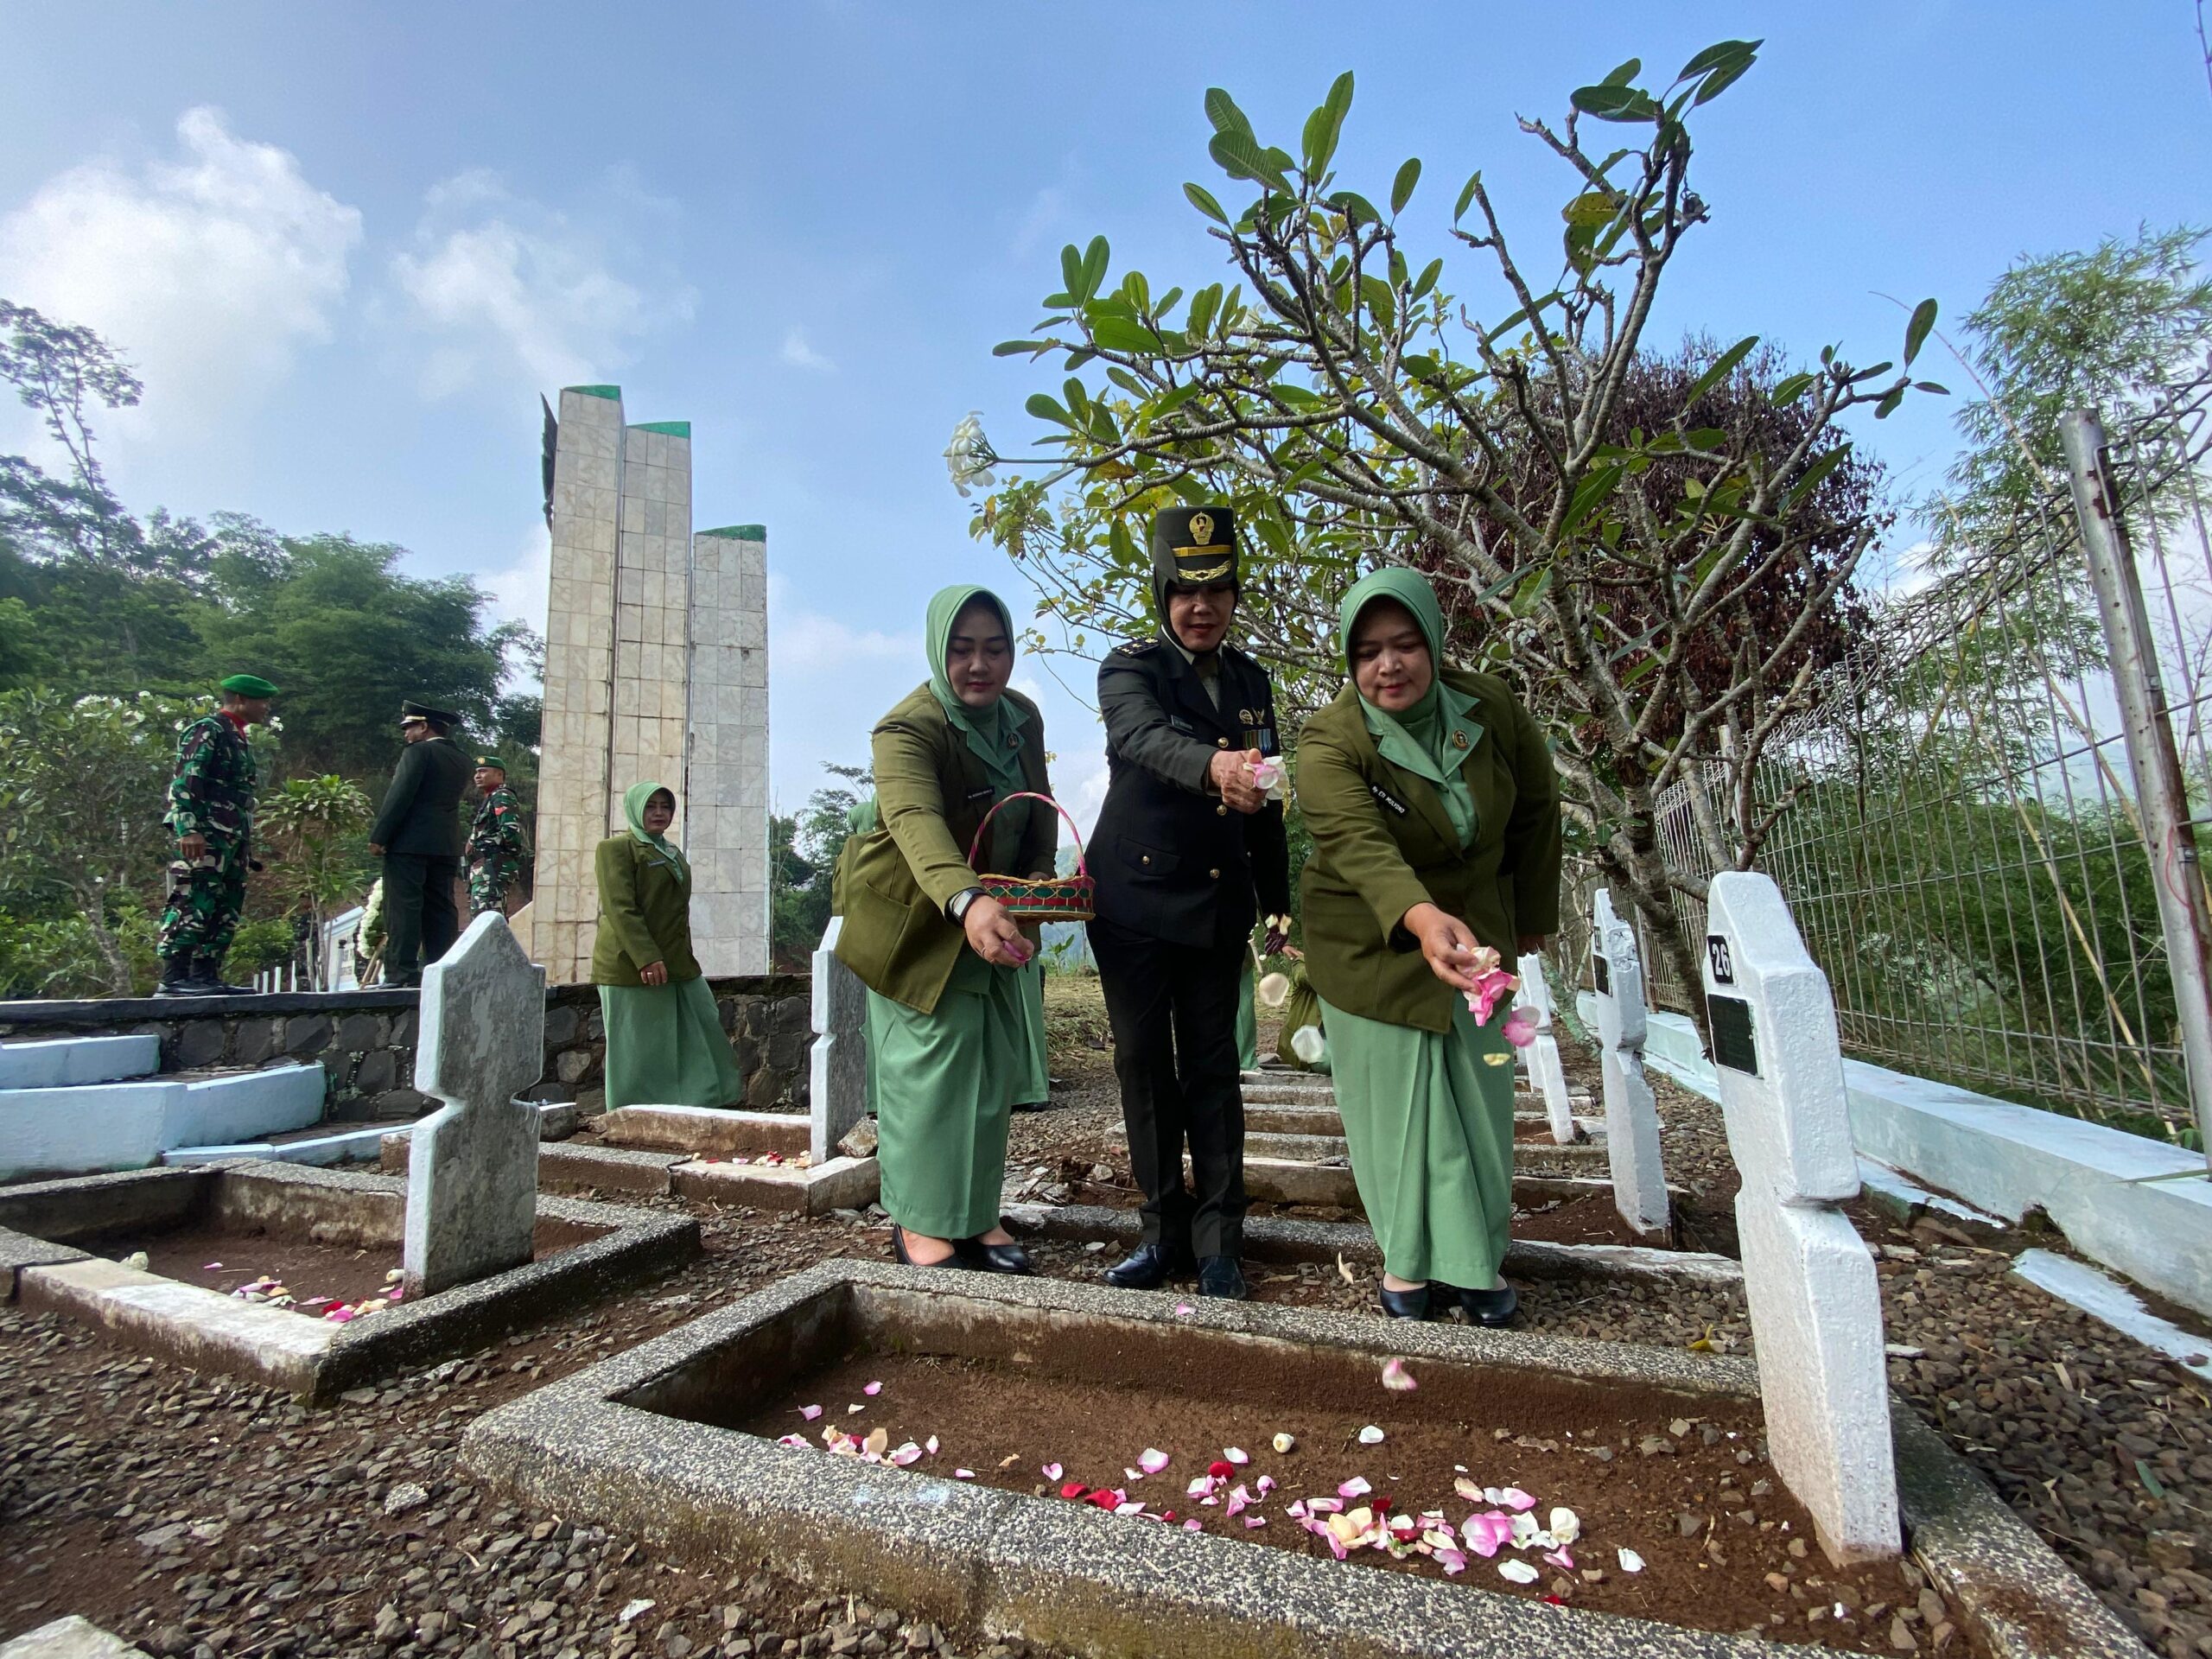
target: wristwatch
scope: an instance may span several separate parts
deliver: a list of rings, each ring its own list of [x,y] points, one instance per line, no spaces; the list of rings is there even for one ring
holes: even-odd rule
[[[973,887],[957,893],[946,902],[945,912],[948,918],[957,925],[963,922],[966,912],[975,899],[984,895],[984,889],[980,887]]]

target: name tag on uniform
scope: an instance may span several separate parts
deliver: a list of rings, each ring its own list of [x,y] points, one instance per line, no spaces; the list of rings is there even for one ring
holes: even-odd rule
[[[1169,722],[1172,728],[1185,734],[1195,734],[1192,724],[1186,719],[1178,715],[1169,715]]]
[[[994,788],[988,785],[979,789],[969,791],[965,798],[970,802],[988,801],[995,793]]]
[[[1395,814],[1401,817],[1406,816],[1409,810],[1405,804],[1398,800],[1377,785],[1370,784],[1370,791],[1379,803]]]

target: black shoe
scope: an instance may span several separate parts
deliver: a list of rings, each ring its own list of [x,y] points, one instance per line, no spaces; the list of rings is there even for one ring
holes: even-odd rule
[[[983,1271],[1017,1275],[1028,1275],[1033,1273],[1033,1262],[1018,1243],[986,1244],[979,1237],[956,1242],[956,1252],[968,1266]]]
[[[1517,1293],[1512,1286],[1501,1279],[1499,1287],[1488,1290],[1460,1290],[1457,1293],[1459,1304],[1471,1323],[1495,1328],[1510,1325],[1516,1317],[1518,1306]]]
[[[1378,1287],[1378,1297],[1381,1307],[1392,1319],[1426,1320],[1431,1316],[1432,1302],[1430,1287],[1424,1285],[1403,1291],[1393,1290],[1386,1286]]]
[[[969,1268],[971,1264],[963,1255],[958,1243],[955,1244],[953,1254],[940,1261],[926,1263],[916,1262],[907,1252],[903,1227],[893,1224],[893,1240],[895,1259],[903,1265],[961,1269]]]
[[[158,997],[204,997],[223,995],[221,991],[201,978],[196,971],[196,963],[188,960],[176,960],[164,963],[162,977],[154,994]]]
[[[259,994],[253,986],[231,984],[219,978],[220,959],[213,957],[202,957],[197,959],[196,969],[200,981],[207,988],[204,994],[226,995],[251,995]]]
[[[1249,1298],[1250,1291],[1236,1259],[1234,1255],[1218,1255],[1202,1258],[1198,1276],[1198,1294],[1203,1297],[1242,1300]]]
[[[1196,1268],[1194,1258],[1173,1252],[1164,1244],[1148,1242],[1141,1244],[1128,1257],[1108,1270],[1104,1276],[1108,1283],[1119,1287],[1145,1290],[1155,1289],[1171,1277],[1188,1276]]]

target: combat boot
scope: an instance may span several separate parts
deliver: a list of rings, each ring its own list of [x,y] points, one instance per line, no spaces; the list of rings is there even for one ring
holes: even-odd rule
[[[223,994],[213,985],[213,972],[203,973],[200,958],[195,955],[163,959],[162,979],[154,995],[160,997],[203,997]]]
[[[250,995],[258,994],[255,987],[248,985],[235,985],[222,981],[219,976],[220,957],[207,954],[198,958],[196,966],[205,988],[202,995]]]

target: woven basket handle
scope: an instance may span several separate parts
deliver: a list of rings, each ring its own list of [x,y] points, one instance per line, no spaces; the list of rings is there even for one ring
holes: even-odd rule
[[[968,862],[973,868],[985,833],[992,819],[1001,807],[1013,801],[1024,799],[1040,801],[1052,807],[1068,824],[1076,840],[1078,855],[1077,874],[1088,877],[1087,858],[1079,829],[1071,817],[1056,800],[1047,795],[1028,791],[1019,791],[1008,795],[994,804],[980,823],[970,848]]]

